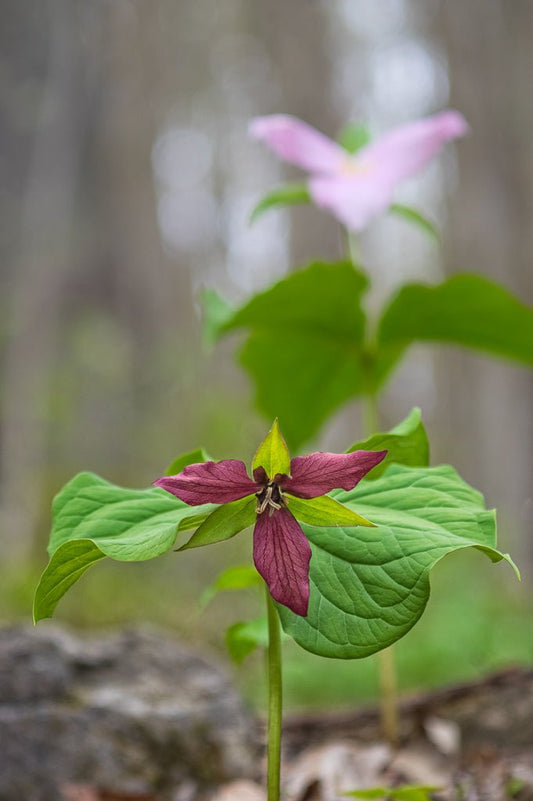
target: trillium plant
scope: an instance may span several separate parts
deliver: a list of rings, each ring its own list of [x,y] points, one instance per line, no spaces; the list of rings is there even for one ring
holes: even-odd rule
[[[235,309],[210,290],[204,296],[206,331],[215,339],[234,329],[245,329],[245,341],[239,358],[255,384],[257,409],[274,423],[253,457],[250,474],[242,460],[213,460],[201,449],[179,456],[153,486],[139,490],[121,488],[91,473],[79,473],[54,498],[48,564],[35,591],[34,620],[50,617],[64,594],[91,566],[105,558],[126,561],[148,560],[171,550],[184,551],[215,544],[253,529],[249,564],[227,569],[209,590],[263,585],[267,605],[266,632],[253,621],[240,621],[227,632],[231,653],[240,660],[259,643],[267,647],[269,700],[267,801],[279,801],[282,694],[281,630],[307,651],[328,658],[355,659],[387,653],[382,675],[391,676],[390,646],[407,633],[421,616],[429,598],[429,573],[446,554],[472,546],[495,562],[512,559],[496,549],[495,512],[486,509],[482,495],[465,483],[451,466],[429,466],[429,444],[419,408],[385,432],[379,419],[379,394],[413,342],[446,342],[480,350],[532,366],[533,311],[502,287],[474,274],[459,274],[437,285],[413,284],[402,287],[377,318],[370,320],[364,302],[370,279],[351,248],[341,262],[317,262],[296,271]],[[309,181],[274,188],[255,206],[254,220],[275,206],[310,202],[334,215],[353,238],[379,214],[391,210],[434,235],[434,225],[417,210],[398,204],[393,196],[398,184],[424,167],[446,143],[465,134],[468,128],[460,113],[449,111],[403,126],[371,143],[365,129],[348,127],[336,143],[291,116],[260,117],[251,123],[251,133],[283,158],[309,172]],[[288,451],[301,452],[341,405],[354,398],[362,400],[366,430],[342,454],[315,452],[291,458]],[[395,739],[394,693],[390,679],[384,686],[384,721],[390,741]]]
[[[238,460],[210,461],[185,467],[178,475],[160,478],[154,483],[190,505],[209,503],[223,504],[210,514],[188,542],[186,547],[193,547],[228,538],[253,525],[253,556],[255,567],[264,580],[273,599],[299,615],[307,616],[309,599],[309,568],[311,547],[297,520],[314,525],[333,526],[373,526],[371,522],[326,495],[335,488],[350,490],[386,456],[386,451],[358,451],[348,454],[316,453],[292,459],[276,422],[252,460],[253,480],[247,476],[245,463]]]
[[[317,452],[291,459],[277,420],[254,455],[251,478],[241,460],[213,461],[201,449],[178,458],[165,476],[156,479],[152,488],[135,490],[118,487],[90,473],[80,473],[59,492],[53,503],[53,525],[49,546],[50,559],[37,588],[34,605],[35,621],[51,616],[63,595],[89,567],[106,557],[122,561],[147,560],[174,548],[177,538],[190,534],[178,551],[220,543],[253,526],[253,564],[224,571],[218,587],[237,588],[263,583],[266,598],[269,705],[268,736],[268,800],[280,800],[281,727],[282,711],[281,628],[303,648],[321,656],[346,659],[366,657],[384,649],[408,632],[423,612],[429,596],[429,571],[438,560],[455,550],[474,546],[495,561],[511,558],[496,549],[495,514],[485,509],[482,496],[463,482],[451,467],[411,467],[427,458],[427,438],[417,409],[393,430],[354,444],[343,454]]]

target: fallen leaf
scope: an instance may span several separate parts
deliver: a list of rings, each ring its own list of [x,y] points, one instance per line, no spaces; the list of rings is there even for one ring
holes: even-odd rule
[[[60,791],[64,801],[100,801],[100,795],[98,789],[92,785],[82,784],[65,784],[60,787]]]
[[[305,751],[286,771],[285,789],[287,794],[287,801],[307,801],[312,798],[316,798],[320,801],[345,801],[343,793],[350,790],[367,788],[380,784],[380,778],[391,756],[391,751],[387,745],[360,746],[350,743],[338,742]]]
[[[429,785],[447,787],[451,785],[454,765],[452,760],[445,757],[428,744],[423,744],[406,748],[396,753],[389,766],[390,775],[392,780],[390,784]]]
[[[266,794],[263,788],[253,782],[246,780],[240,780],[226,784],[219,788],[215,795],[209,801],[266,801]]]
[[[157,801],[156,796],[150,793],[142,792],[114,790],[87,784],[82,784],[68,783],[61,786],[60,791],[63,797],[64,801]]]
[[[456,722],[437,717],[427,717],[424,722],[424,729],[429,741],[444,755],[455,755],[459,753],[461,742],[461,734],[459,725]]]

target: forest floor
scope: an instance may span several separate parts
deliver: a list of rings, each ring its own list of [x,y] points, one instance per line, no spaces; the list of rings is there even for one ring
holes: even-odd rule
[[[388,787],[388,791],[364,796],[402,801],[505,801],[533,801],[533,669],[514,668],[493,674],[479,681],[457,684],[441,690],[405,698],[400,705],[399,747],[391,748],[380,735],[380,714],[376,707],[353,712],[295,715],[287,717],[284,728],[284,788],[286,801],[341,801],[349,791]],[[249,782],[238,782],[223,786],[215,796],[216,801],[266,801],[260,785]]]
[[[404,698],[399,707],[399,739],[397,747],[390,747],[380,735],[380,712],[376,707],[347,712],[290,715],[285,719],[283,738],[283,801],[341,801],[357,789],[359,797],[406,801],[533,801],[533,668],[513,668],[495,673],[481,680],[453,685],[441,690]],[[234,781],[219,787],[210,794],[198,796],[196,787],[183,785],[172,801],[266,801],[266,793],[259,781],[259,775],[264,774],[265,766],[258,761],[258,779]],[[86,785],[69,785],[63,789],[64,801],[160,801],[157,795],[122,794]],[[258,728],[258,743],[264,741],[264,724]]]

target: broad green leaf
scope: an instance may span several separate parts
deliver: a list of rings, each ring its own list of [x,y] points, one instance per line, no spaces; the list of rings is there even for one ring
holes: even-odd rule
[[[427,466],[429,462],[429,441],[421,417],[421,410],[415,407],[405,419],[387,433],[376,434],[365,440],[356,443],[349,448],[347,452],[352,452],[358,450],[387,450],[388,454],[382,462],[374,468],[367,477],[368,480],[373,480],[381,476],[389,464],[396,463],[412,466]]]
[[[208,461],[212,461],[212,459],[203,448],[199,448],[181,455],[174,460],[168,467],[165,472],[165,476],[172,476],[178,474],[188,465],[202,463]]]
[[[240,590],[255,586],[261,586],[265,583],[255,568],[249,565],[237,565],[226,569],[218,576],[212,584],[208,586],[202,594],[201,601],[201,605],[205,607],[219,592],[229,590]]]
[[[56,550],[52,556],[48,565],[41,578],[35,594],[33,612],[34,622],[53,616],[54,611],[59,601],[67,591],[89,567],[102,559],[106,555],[90,540],[83,539],[66,542]]]
[[[417,226],[427,234],[436,242],[440,242],[440,234],[434,223],[417,210],[411,207],[401,204],[394,203],[389,208],[389,212]]]
[[[277,416],[290,448],[297,448],[312,437],[326,418],[349,398],[365,393],[368,365],[364,343],[365,317],[361,307],[361,297],[367,286],[367,278],[350,264],[344,262],[333,264],[317,262],[285,278],[266,291],[255,296],[226,324],[226,331],[241,327],[247,329],[247,337],[241,353],[241,361],[255,383],[256,402],[260,410],[271,419]]]
[[[226,631],[226,643],[230,656],[236,663],[240,663],[251,653],[258,647],[267,647],[268,643],[268,621],[266,615],[246,622],[239,622],[229,627]]]
[[[338,143],[351,154],[353,154],[370,143],[371,139],[371,135],[367,126],[363,124],[348,123],[341,131],[337,139]]]
[[[311,499],[303,499],[293,496],[285,495],[285,499],[291,512],[299,521],[316,526],[339,526],[350,527],[362,525],[372,527],[374,524],[333,498],[326,495]]]
[[[51,615],[60,598],[91,564],[106,556],[123,561],[137,561],[154,558],[170,549],[173,545],[179,530],[185,530],[203,519],[216,507],[208,505],[192,508],[160,488],[135,490],[118,487],[91,473],[81,473],[69,482],[53,500],[53,525],[48,549],[51,559],[43,574],[35,596],[34,611],[35,621]]]
[[[166,491],[156,487],[138,490],[119,487],[94,474],[86,472],[79,474],[66,484],[54,499],[52,508],[53,522],[48,549],[50,556],[64,542],[81,539],[94,541],[106,556],[123,561],[137,561],[151,558],[165,552],[173,545],[177,531],[189,529],[191,520],[205,519],[216,506],[212,504],[191,507]]]
[[[376,528],[361,527],[350,529],[302,526],[313,548],[310,569],[311,590],[308,617],[300,617],[279,604],[278,608],[284,629],[304,649],[323,656],[339,658],[362,658],[387,647],[407,633],[423,613],[430,593],[429,575],[431,568],[444,556],[458,549],[472,547],[482,550],[494,561],[511,558],[496,551],[495,513],[485,509],[482,496],[463,481],[451,467],[415,468],[392,464],[383,477],[373,481],[362,481],[351,492],[337,491],[335,497],[376,524]]]
[[[267,211],[271,209],[294,205],[309,204],[311,199],[306,182],[290,182],[277,187],[262,198],[255,206],[250,216],[250,223],[254,222]]]
[[[254,457],[252,467],[253,472],[261,466],[264,470],[269,478],[273,478],[277,474],[290,474],[290,455],[287,446],[279,428],[277,417],[267,435],[257,450]]]
[[[219,506],[206,518],[192,536],[189,541],[179,548],[180,551],[212,544],[226,540],[234,536],[241,531],[255,523],[257,501],[255,496],[247,496],[241,499]]]
[[[236,310],[212,288],[205,288],[199,293],[199,297],[202,313],[203,330],[204,340],[207,345],[212,345],[218,340],[225,325],[232,317]]]
[[[453,343],[533,366],[533,308],[523,303],[505,288],[481,276],[470,274],[461,274],[452,277],[437,286],[414,284],[402,288],[385,311],[379,324],[378,343],[380,354],[379,378],[383,381],[405,349],[414,342]]]

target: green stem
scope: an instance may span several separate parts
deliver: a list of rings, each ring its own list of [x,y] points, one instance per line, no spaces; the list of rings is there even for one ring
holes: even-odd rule
[[[397,675],[393,645],[378,652],[380,692],[381,726],[384,737],[391,746],[395,747],[398,743],[398,731],[399,725],[398,718]]]
[[[361,253],[358,240],[356,234],[349,230],[345,228],[346,234],[346,239],[348,255],[349,259],[354,266],[355,267],[360,267],[362,260]]]
[[[392,646],[378,652],[378,667],[380,692],[381,726],[384,737],[391,746],[396,746],[398,742],[398,733],[399,729],[398,718],[397,675],[394,653]],[[367,391],[363,398],[362,410],[363,414],[363,429],[365,438],[379,432],[379,411],[377,394],[373,387],[373,379],[371,375]],[[362,261],[358,241],[354,233],[346,229],[347,254],[354,267],[358,267]],[[367,313],[367,331],[366,342],[367,346],[371,345],[373,334],[372,321]]]
[[[384,737],[391,746],[396,746],[398,742],[398,730],[399,726],[398,719],[397,675],[394,652],[392,645],[378,653],[378,664],[380,695],[381,726]],[[378,432],[379,428],[379,411],[376,393],[370,393],[364,397],[363,416],[365,436],[369,437]]]
[[[363,397],[362,409],[363,421],[363,435],[366,439],[379,431],[379,411],[377,397],[374,393],[369,393]]]
[[[282,712],[282,679],[281,656],[281,637],[279,616],[267,587],[266,589],[269,640],[268,649],[268,728],[267,751],[267,795],[268,801],[279,801],[280,797],[281,734]]]

